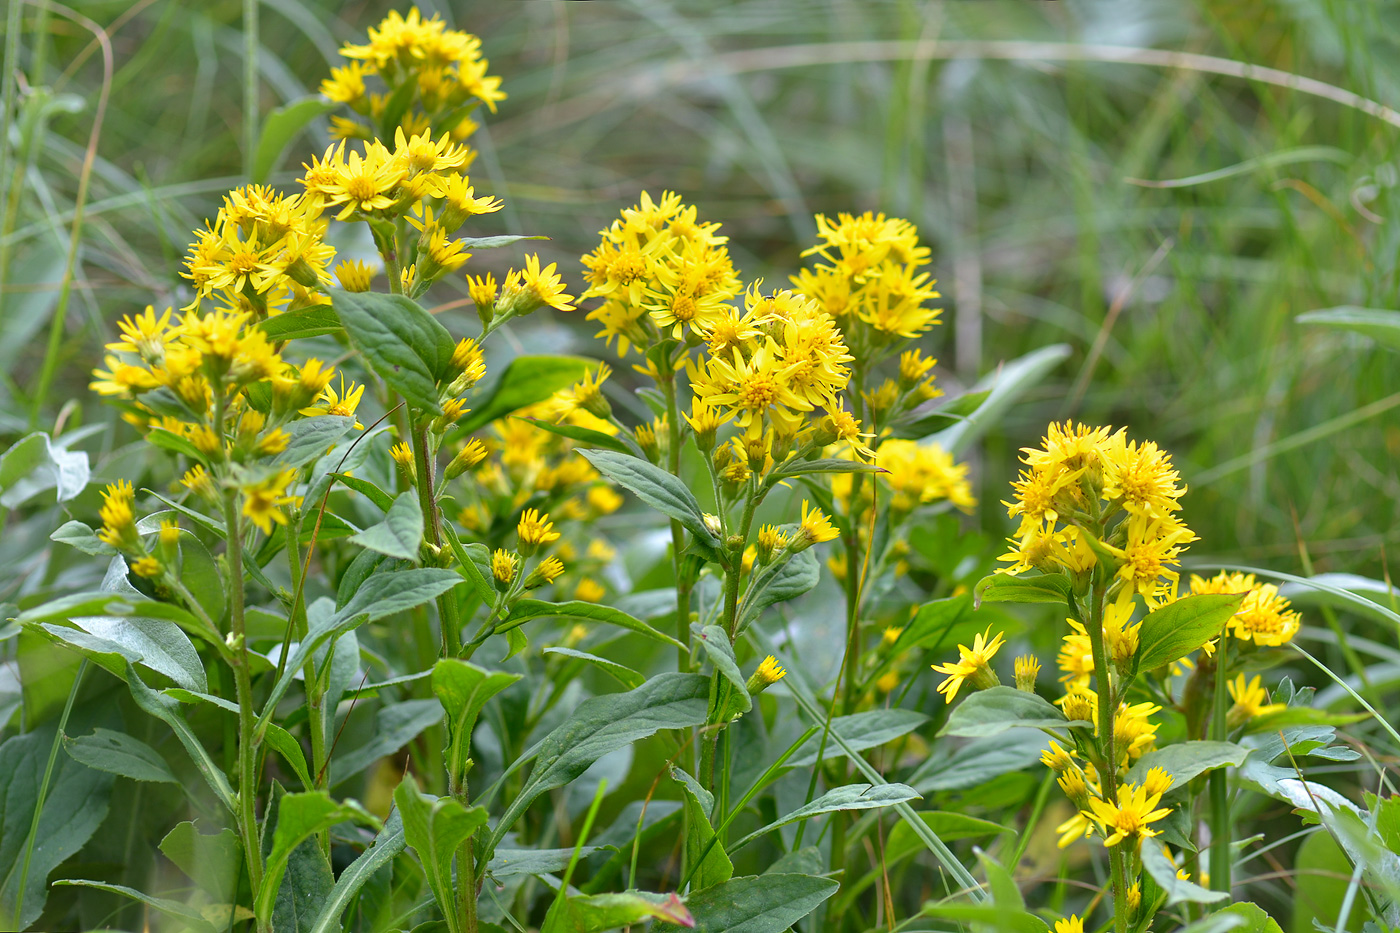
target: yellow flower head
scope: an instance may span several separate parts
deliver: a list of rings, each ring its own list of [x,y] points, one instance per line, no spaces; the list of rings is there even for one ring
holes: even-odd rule
[[[587,602],[600,602],[606,595],[606,590],[604,586],[590,577],[583,577],[576,586],[574,594],[575,599]]]
[[[541,269],[538,254],[532,254],[526,257],[526,268],[522,271],[511,269],[502,285],[502,292],[497,304],[518,316],[527,315],[542,307],[548,306],[561,311],[574,311],[573,297],[564,293],[566,287],[556,272],[557,264],[553,262]]]
[[[179,544],[180,536],[180,527],[178,519],[163,519],[160,526],[159,539],[161,545],[168,548],[173,548]]]
[[[183,486],[191,492],[207,500],[213,501],[217,496],[212,480],[203,465],[195,465],[182,476],[180,481]]]
[[[990,633],[990,626],[984,634],[976,634],[972,648],[958,644],[960,656],[958,661],[941,665],[933,665],[933,670],[949,676],[937,687],[938,692],[943,693],[948,704],[952,703],[964,681],[971,680],[973,689],[986,689],[999,683],[995,673],[990,667],[989,662],[1005,641],[1001,633],[987,640]]]
[[[1150,769],[1144,778],[1143,786],[1148,795],[1160,795],[1166,793],[1172,786],[1174,779],[1172,775],[1159,766]]]
[[[1257,675],[1247,682],[1244,674],[1240,674],[1226,684],[1234,703],[1227,713],[1227,723],[1233,727],[1241,725],[1251,719],[1287,708],[1283,704],[1269,703],[1268,693],[1261,685],[1261,677]]]
[[[782,552],[788,545],[788,537],[782,530],[770,524],[766,524],[760,528],[757,540],[758,556],[762,563],[768,563],[778,554]]]
[[[133,562],[130,566],[130,570],[137,575],[146,578],[153,578],[159,576],[163,570],[161,562],[153,556],[146,555]]]
[[[342,288],[351,292],[366,292],[370,290],[376,271],[369,263],[357,260],[344,260],[337,264],[334,270],[335,275]]]
[[[838,531],[827,516],[819,509],[810,507],[808,501],[804,499],[802,505],[801,520],[796,538],[792,543],[792,549],[796,552],[815,544],[833,540],[839,536]]]
[[[750,694],[755,696],[785,677],[786,672],[773,655],[768,655],[760,663],[747,682],[747,689]]]
[[[1101,799],[1090,799],[1091,818],[1098,823],[1105,834],[1105,846],[1111,847],[1125,840],[1134,840],[1134,847],[1141,839],[1159,835],[1148,825],[1167,817],[1172,811],[1168,808],[1156,808],[1162,794],[1149,792],[1146,786],[1125,784],[1118,787],[1117,800],[1115,804]]]
[[[515,555],[503,549],[496,549],[493,553],[491,562],[492,574],[498,585],[503,588],[509,585],[514,579],[518,568],[519,560]]]
[[[1034,694],[1036,682],[1041,665],[1039,659],[1033,655],[1023,655],[1017,657],[1014,662],[1015,681],[1018,690]]]
[[[445,468],[444,475],[447,480],[453,479],[478,465],[490,454],[483,442],[476,438],[471,438],[453,458]]]
[[[560,534],[555,531],[547,513],[542,515],[537,509],[527,509],[522,513],[517,529],[522,553],[528,556],[541,546],[550,544],[560,538]]]
[[[115,548],[135,548],[139,546],[139,537],[136,532],[134,522],[134,491],[131,483],[123,479],[107,486],[103,493],[103,503],[99,511],[103,526],[97,535],[101,540]]]
[[[1054,933],[1084,933],[1084,928],[1083,921],[1075,915],[1070,915],[1069,917],[1055,921]]]
[[[1063,772],[1072,767],[1075,753],[1061,748],[1055,740],[1051,740],[1049,748],[1042,752],[1040,759],[1042,763],[1056,772]]]
[[[565,572],[564,563],[557,556],[549,556],[542,561],[532,572],[525,585],[527,589],[545,585],[551,583]]]
[[[283,469],[274,474],[270,474],[257,482],[242,487],[243,503],[242,514],[266,534],[271,534],[271,523],[286,524],[288,520],[280,507],[298,502],[298,497],[286,494],[287,488],[296,479],[296,470]]]

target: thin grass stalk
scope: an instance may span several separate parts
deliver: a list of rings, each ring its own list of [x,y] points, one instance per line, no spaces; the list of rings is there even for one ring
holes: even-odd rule
[[[259,0],[243,0],[244,69],[243,74],[244,112],[243,117],[244,174],[248,181],[252,181],[259,131]]]

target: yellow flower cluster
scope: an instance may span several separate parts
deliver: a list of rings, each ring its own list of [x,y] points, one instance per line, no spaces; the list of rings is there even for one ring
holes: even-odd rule
[[[1301,627],[1301,615],[1290,609],[1290,601],[1279,594],[1277,587],[1271,584],[1258,582],[1252,574],[1224,571],[1214,577],[1207,579],[1193,574],[1189,591],[1193,594],[1246,594],[1238,610],[1229,623],[1233,635],[1240,641],[1262,647],[1276,647],[1290,642]]]
[[[386,133],[397,126],[410,134],[432,130],[449,133],[454,140],[463,141],[478,128],[469,115],[483,102],[494,112],[496,103],[506,97],[499,77],[486,74],[489,64],[482,55],[480,38],[459,30],[451,30],[435,15],[426,21],[415,6],[406,17],[393,10],[377,27],[370,27],[365,45],[347,44],[339,52],[350,64],[332,69],[331,76],[321,84],[321,93],[331,100],[348,106],[360,119],[332,117],[332,131],[337,137],[371,139],[378,128]],[[382,94],[369,91],[365,78],[377,78],[385,85]]]
[[[196,295],[188,309],[198,308],[204,299],[216,296],[228,307],[253,311],[261,317],[328,301],[319,291],[331,280],[327,269],[335,250],[323,241],[327,225],[319,198],[285,195],[268,186],[252,185],[233,190],[226,196],[213,224],[195,232],[195,241],[190,245],[183,275],[192,282]]]
[[[691,387],[695,399],[691,422],[701,436],[700,424],[733,422],[741,431],[733,440],[734,460],[756,472],[765,470],[808,443],[823,447],[840,441],[850,445],[858,455],[871,456],[859,423],[843,406],[842,393],[849,382],[851,357],[832,319],[817,303],[787,289],[764,297],[755,286],[746,293],[744,313],[726,305],[723,316],[710,323],[705,356],[688,364]]]
[[[617,342],[620,355],[634,345],[641,353],[667,335],[680,340],[689,335],[708,339],[714,324],[731,316],[727,302],[739,293],[740,283],[717,223],[699,222],[696,207],[683,204],[680,195],[665,191],[657,203],[644,191],[637,205],[627,209],[603,232],[599,248],[581,258],[589,287],[580,298],[603,298],[605,302],[586,316],[602,325],[598,337]]]
[[[999,558],[1012,564],[1006,572],[1017,573],[1033,569],[1082,575],[1098,564],[1094,543],[1114,561],[1115,584],[1109,596],[1128,600],[1136,593],[1153,609],[1174,597],[1179,575],[1175,570],[1181,551],[1197,537],[1179,519],[1179,497],[1186,491],[1166,454],[1153,442],[1129,442],[1123,429],[1113,434],[1108,427],[1093,428],[1068,422],[1051,425],[1041,447],[1023,449],[1025,468],[1013,485],[1017,500],[1006,504],[1010,515],[1021,519],[1011,551]]]
[[[816,255],[823,261],[791,278],[797,290],[814,299],[833,317],[853,348],[882,347],[900,338],[916,338],[935,324],[942,309],[930,308],[926,303],[940,297],[929,274],[917,271],[930,263],[930,250],[918,244],[918,230],[908,221],[868,212],[858,216],[842,213],[834,223],[824,215],[816,216],[820,243],[803,252],[803,256]]]

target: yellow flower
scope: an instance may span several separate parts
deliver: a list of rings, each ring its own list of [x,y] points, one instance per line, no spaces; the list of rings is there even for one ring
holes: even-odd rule
[[[582,577],[575,588],[574,598],[586,602],[600,602],[606,595],[606,587],[589,577]]]
[[[163,360],[167,344],[174,335],[169,324],[172,311],[168,308],[157,318],[153,306],[148,305],[143,312],[135,316],[125,316],[117,323],[123,339],[106,345],[107,350],[137,354],[145,361],[155,363]]]
[[[506,588],[514,579],[517,571],[519,560],[515,555],[502,549],[496,549],[492,556],[491,566],[493,576],[500,588]]]
[[[310,417],[325,415],[348,417],[354,417],[364,392],[364,386],[350,383],[348,390],[342,373],[339,390],[328,384],[322,389],[316,402],[312,407],[300,409],[300,414]],[[362,431],[364,426],[356,420],[354,427]]]
[[[99,511],[103,526],[97,536],[104,542],[117,549],[139,547],[139,537],[135,531],[134,502],[134,492],[131,482],[120,480],[107,486],[103,493],[103,503]]]
[[[144,578],[153,578],[162,574],[163,566],[158,559],[150,555],[146,555],[135,561],[130,566],[130,571]]]
[[[903,632],[903,627],[899,626],[886,626],[882,633],[882,645],[888,648],[896,644]]]
[[[480,464],[488,455],[488,451],[483,442],[476,438],[471,438],[449,463],[444,471],[444,479],[451,480]]]
[[[750,695],[757,695],[783,678],[786,672],[773,655],[768,655],[760,663],[747,682],[747,688]]]
[[[547,545],[560,538],[560,534],[555,531],[547,513],[542,515],[537,509],[526,509],[521,516],[517,528],[522,553],[529,557],[540,546]]]
[[[1115,745],[1120,756],[1120,765],[1125,762],[1135,760],[1153,748],[1159,724],[1151,723],[1148,717],[1160,712],[1161,707],[1149,702],[1130,705],[1125,702],[1119,704],[1114,721],[1114,733]]]
[[[351,292],[369,292],[376,270],[369,263],[357,260],[346,260],[338,263],[334,270],[335,275],[342,288]]]
[[[1055,831],[1060,834],[1057,842],[1058,848],[1066,848],[1074,842],[1085,837],[1091,833],[1093,828],[1093,822],[1084,812],[1078,812],[1057,826]]]
[[[788,537],[782,530],[770,524],[766,524],[760,528],[757,540],[757,550],[760,561],[765,564],[769,562],[786,548],[788,544]]]
[[[1236,727],[1251,719],[1287,708],[1282,704],[1268,703],[1268,693],[1261,685],[1261,676],[1255,676],[1247,684],[1245,674],[1240,674],[1226,684],[1234,703],[1227,713],[1227,722],[1232,727]]]
[[[390,455],[400,471],[410,484],[415,483],[417,474],[414,453],[409,443],[401,442],[391,446]]]
[[[1040,761],[1055,772],[1063,772],[1072,767],[1075,753],[1061,748],[1055,740],[1051,740],[1049,748],[1042,752]]]
[[[182,476],[180,483],[193,493],[207,500],[213,501],[217,496],[213,483],[208,473],[202,465],[195,465]]]
[[[1056,921],[1054,928],[1054,933],[1084,933],[1084,928],[1083,921],[1075,915],[1070,915],[1069,917]]]
[[[178,519],[163,519],[161,523],[159,535],[159,540],[162,546],[169,547],[174,547],[178,545],[180,538],[180,527]]]
[[[990,626],[984,634],[976,634],[972,648],[958,644],[960,656],[958,661],[941,665],[932,665],[933,670],[949,676],[937,687],[938,692],[943,693],[948,704],[952,703],[964,681],[971,680],[973,689],[986,689],[999,683],[995,673],[989,666],[989,662],[1004,642],[1003,635],[999,633],[988,641]]]
[[[598,484],[589,487],[586,494],[586,502],[596,515],[609,515],[621,508],[624,502],[623,497],[610,486],[603,484]]]
[[[1147,787],[1130,784],[1125,784],[1118,787],[1116,804],[1099,799],[1090,799],[1091,818],[1098,823],[1106,835],[1105,846],[1111,847],[1127,839],[1149,838],[1160,833],[1149,828],[1149,824],[1165,818],[1172,812],[1169,808],[1157,808],[1161,793],[1149,793]]]
[[[468,290],[469,296],[477,307],[478,314],[482,321],[488,323],[493,319],[494,315],[498,290],[497,282],[492,274],[488,273],[480,277],[467,276]]]
[[[542,561],[532,572],[525,584],[526,589],[533,588],[551,583],[565,572],[564,563],[557,556],[549,556]]]
[[[1174,782],[1173,776],[1160,767],[1152,767],[1143,779],[1143,786],[1148,795],[1160,795],[1169,790]]]
[[[881,478],[893,491],[892,508],[900,512],[911,512],[920,505],[945,500],[965,511],[970,511],[976,503],[967,478],[969,470],[968,464],[956,464],[952,456],[936,443],[925,444],[901,439],[887,439],[880,444],[875,463],[887,471]]]
[[[286,524],[288,520],[280,507],[298,502],[297,497],[286,494],[287,488],[296,479],[296,470],[283,469],[274,474],[270,474],[257,482],[242,487],[243,503],[242,514],[266,534],[271,534],[271,523]]]
[[[308,193],[319,198],[325,206],[345,205],[335,219],[344,221],[357,211],[366,214],[385,211],[396,204],[396,191],[408,175],[408,166],[395,158],[383,144],[376,140],[366,143],[364,156],[352,149],[347,155],[344,141],[327,149],[321,159],[313,161],[302,181]]]
[[[810,507],[808,501],[804,499],[802,504],[801,519],[796,539],[791,544],[792,550],[796,553],[812,545],[833,540],[839,536],[838,531],[827,516],[819,509]]]
[[[532,254],[526,257],[526,267],[524,271],[510,270],[502,286],[502,292],[497,304],[517,316],[528,315],[541,307],[548,306],[561,311],[574,311],[573,297],[564,293],[565,285],[556,273],[557,263],[551,263],[541,270],[538,254]]]
[[[606,363],[600,363],[592,372],[586,372],[583,379],[568,389],[556,393],[551,401],[554,414],[553,421],[559,423],[581,409],[596,417],[606,419],[612,415],[611,405],[602,392],[602,385],[613,372]]]
[[[1032,655],[1023,655],[1016,658],[1014,662],[1015,681],[1017,689],[1029,693],[1034,693],[1036,682],[1040,668],[1039,659]]]
[[[1096,723],[1097,697],[1095,693],[1086,688],[1072,687],[1068,693],[1057,702],[1061,707],[1067,720],[1072,722],[1081,721]]]
[[[890,693],[899,685],[899,675],[897,671],[890,670],[876,680],[876,688],[883,693]]]

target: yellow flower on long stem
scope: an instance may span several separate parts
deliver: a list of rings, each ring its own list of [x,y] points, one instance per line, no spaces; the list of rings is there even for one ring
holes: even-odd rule
[[[938,692],[943,693],[948,704],[952,703],[964,681],[970,680],[974,689],[986,689],[1000,682],[988,663],[1005,641],[999,632],[989,640],[990,626],[985,633],[975,635],[972,648],[959,644],[959,661],[941,665],[933,665],[931,669],[949,676],[937,687]]]

